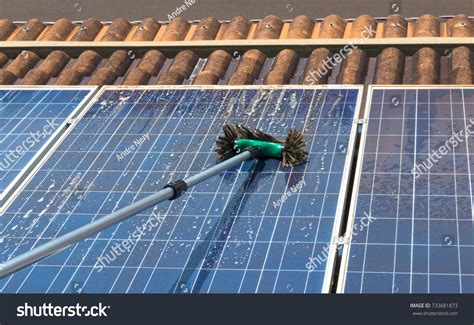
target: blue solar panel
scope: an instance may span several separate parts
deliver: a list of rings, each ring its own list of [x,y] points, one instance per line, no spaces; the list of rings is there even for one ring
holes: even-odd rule
[[[5,202],[16,184],[28,167],[32,165],[44,150],[44,146],[65,126],[65,121],[72,115],[91,92],[93,88],[72,88],[68,89],[48,88],[23,88],[5,87],[0,89],[0,206]]]
[[[367,109],[361,151],[363,155],[359,163],[357,189],[348,232],[353,235],[345,255],[345,265],[340,283],[340,291],[368,293],[376,292],[397,293],[474,293],[474,227],[473,182],[474,142],[468,134],[474,130],[474,89],[441,87],[433,88],[387,88],[373,87]]]
[[[332,276],[332,261],[336,250],[331,249],[329,260],[313,271],[307,269],[308,259],[321,253],[337,232],[341,221],[341,207],[347,190],[345,185],[350,161],[361,87],[247,88],[180,88],[172,89],[140,88],[130,89],[105,87],[81,119],[0,219],[0,237],[5,248],[0,254],[0,261],[7,260],[161,189],[167,182],[195,174],[216,163],[214,144],[225,121],[241,123],[283,137],[291,126],[303,130],[308,143],[310,158],[308,164],[286,169],[276,160],[249,161],[193,188],[177,200],[156,206],[17,273],[0,281],[0,290],[4,292],[234,292],[322,292],[325,277]]]

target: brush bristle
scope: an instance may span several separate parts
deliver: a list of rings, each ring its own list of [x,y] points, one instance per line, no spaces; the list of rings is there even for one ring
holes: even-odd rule
[[[306,162],[308,159],[308,152],[305,150],[306,144],[304,137],[302,133],[296,129],[290,129],[287,136],[284,147],[282,163],[286,167],[297,165]]]
[[[223,125],[223,134],[217,139],[215,152],[219,160],[226,160],[236,155],[235,142],[240,139],[258,140],[268,142],[283,144],[284,146],[282,161],[283,165],[287,167],[299,164],[306,162],[308,158],[308,154],[305,150],[306,143],[303,134],[299,131],[295,129],[290,129],[287,136],[286,141],[280,140],[266,133],[259,130],[255,130],[253,131],[242,125],[232,123]]]

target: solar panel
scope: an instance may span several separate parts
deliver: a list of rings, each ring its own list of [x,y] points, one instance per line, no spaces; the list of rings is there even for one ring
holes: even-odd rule
[[[474,293],[474,228],[473,181],[472,177],[474,142],[469,136],[474,129],[474,89],[470,87],[374,87],[370,88],[362,142],[360,151],[362,156],[359,162],[348,230],[348,243],[345,251],[338,291],[343,292],[370,293],[374,292],[397,293]]]
[[[215,87],[137,88],[103,87],[75,127],[71,130],[0,220],[0,236],[5,248],[0,254],[0,261],[4,261],[161,189],[167,182],[195,174],[216,163],[214,144],[226,121],[240,123],[283,137],[291,126],[304,131],[310,153],[309,161],[304,165],[286,169],[276,160],[249,161],[193,188],[177,200],[161,204],[1,280],[1,292],[176,292],[296,292],[328,292],[331,281],[336,246],[330,245],[327,261],[313,269],[308,269],[308,259],[323,251],[338,233],[356,130],[354,120],[358,115],[361,87],[286,87]]]
[[[72,118],[87,97],[92,93],[93,87],[71,88],[64,89],[41,87],[34,88],[0,87],[0,208],[11,196],[23,178],[29,174],[48,147],[66,126],[66,121]]]

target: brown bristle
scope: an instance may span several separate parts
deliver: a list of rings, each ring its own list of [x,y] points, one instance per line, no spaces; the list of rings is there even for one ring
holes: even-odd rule
[[[302,133],[296,129],[290,129],[287,136],[284,147],[283,154],[282,162],[283,166],[287,167],[300,164],[306,162],[308,159],[308,152],[305,150],[306,144],[304,137]]]

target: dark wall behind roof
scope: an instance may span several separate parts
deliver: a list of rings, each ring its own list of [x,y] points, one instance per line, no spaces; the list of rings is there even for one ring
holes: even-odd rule
[[[290,19],[298,15],[303,14],[316,18],[324,17],[331,14],[337,14],[345,18],[352,18],[362,14],[368,14],[375,17],[387,16],[393,13],[399,13],[406,17],[418,16],[425,13],[430,13],[436,16],[443,15],[454,15],[460,13],[474,15],[474,1],[466,0],[387,0],[263,0],[194,0],[194,3],[179,15],[188,19],[197,20],[207,16],[213,16],[219,19],[229,19],[237,15],[242,15],[249,19],[258,19],[270,14],[278,15],[283,19]],[[9,18],[15,20],[26,20],[36,17],[44,21],[52,21],[63,17],[72,20],[80,20],[91,17],[106,21],[121,17],[131,20],[138,20],[145,17],[152,16],[159,20],[168,20],[168,14],[172,14],[179,6],[184,5],[185,0],[0,0],[0,18]]]

